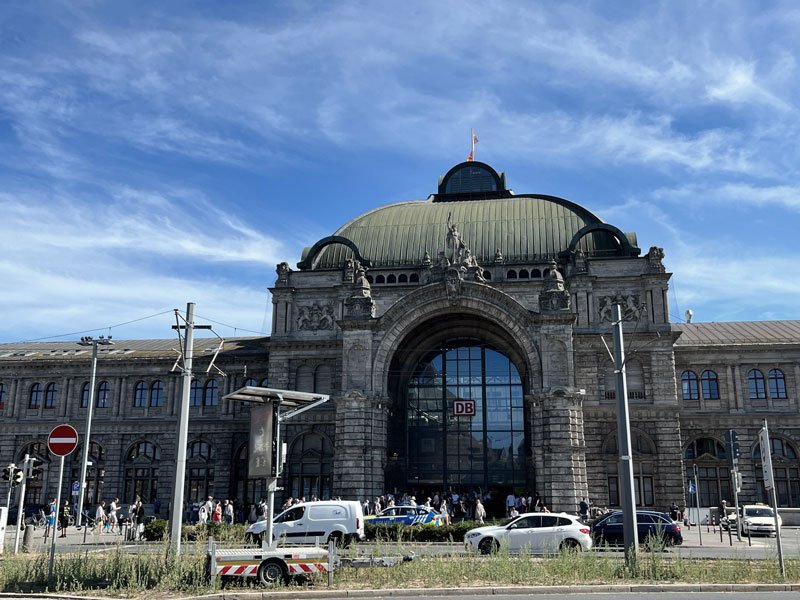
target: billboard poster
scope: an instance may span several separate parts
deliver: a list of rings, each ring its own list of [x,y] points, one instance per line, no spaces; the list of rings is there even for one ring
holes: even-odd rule
[[[250,429],[248,478],[267,478],[273,476],[273,423],[274,407],[272,403],[265,404],[253,404],[250,408]]]

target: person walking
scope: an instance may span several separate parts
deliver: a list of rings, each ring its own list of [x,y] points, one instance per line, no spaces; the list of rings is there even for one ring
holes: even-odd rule
[[[108,517],[110,532],[114,533],[116,528],[121,535],[121,527],[119,527],[118,510],[119,512],[119,498],[115,498],[110,504],[108,513]]]
[[[222,507],[220,502],[216,501],[214,505],[212,516],[212,522],[221,524],[222,520]]]
[[[145,513],[144,503],[140,500],[138,500],[136,510],[136,533],[137,539],[141,540],[144,531]]]
[[[61,531],[61,538],[67,537],[67,530],[69,525],[69,521],[71,514],[71,510],[69,505],[69,501],[65,500],[59,516],[59,523]]]
[[[53,498],[48,505],[46,517],[47,518],[44,536],[44,539],[47,540],[50,535],[55,535],[56,527],[57,507],[55,498]]]
[[[585,521],[588,520],[589,514],[589,503],[588,498],[585,497],[580,500],[579,506],[579,514],[581,519]]]
[[[104,528],[106,528],[106,521],[105,502],[101,501],[97,506],[95,513],[94,522],[91,529],[92,534],[96,532],[103,533]]]
[[[227,499],[224,501],[223,512],[224,522],[228,525],[234,525],[234,505],[233,501]]]
[[[478,499],[477,497],[475,507],[475,521],[479,524],[484,524],[486,516],[487,516],[485,508],[479,497]]]

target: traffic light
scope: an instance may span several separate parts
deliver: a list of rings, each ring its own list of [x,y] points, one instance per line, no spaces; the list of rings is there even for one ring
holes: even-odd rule
[[[21,468],[16,468],[15,467],[11,482],[11,486],[15,486],[23,482],[24,478],[24,472]]]
[[[728,448],[730,455],[733,460],[738,460],[741,454],[737,431],[733,430],[728,430],[725,435]]]
[[[16,465],[12,463],[3,468],[3,474],[2,478],[6,481],[12,481],[16,467]]]
[[[28,477],[32,480],[40,478],[43,472],[43,468],[41,467],[42,461],[38,459],[34,458],[30,458],[28,470]],[[36,466],[38,462],[39,466]]]

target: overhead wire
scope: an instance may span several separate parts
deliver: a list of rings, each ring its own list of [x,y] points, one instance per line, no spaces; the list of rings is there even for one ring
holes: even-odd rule
[[[47,336],[25,340],[16,343],[26,343],[44,341],[58,338],[73,337],[83,334],[91,333],[108,330],[110,332],[112,329],[138,322],[153,318],[167,314],[172,313],[174,309],[170,309],[161,312],[112,325],[61,334]]]

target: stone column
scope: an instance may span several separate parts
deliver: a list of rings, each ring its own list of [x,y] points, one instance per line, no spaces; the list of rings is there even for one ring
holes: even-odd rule
[[[550,511],[576,511],[581,498],[588,495],[582,399],[579,395],[559,392],[555,394],[541,393],[528,397],[532,450],[532,462],[535,473],[536,492],[540,494]]]
[[[335,399],[336,411],[336,432],[335,437],[333,493],[345,499],[354,500],[377,495],[383,489],[384,464],[386,453],[386,419],[388,400],[380,397],[369,397],[359,391],[350,391]]]

